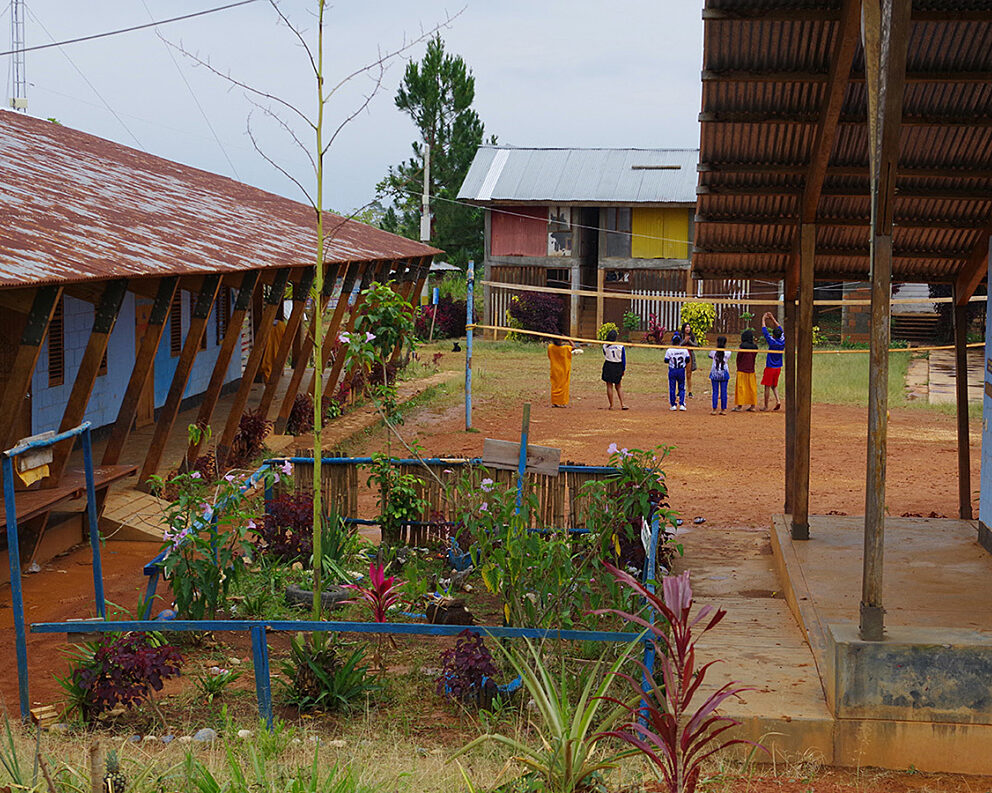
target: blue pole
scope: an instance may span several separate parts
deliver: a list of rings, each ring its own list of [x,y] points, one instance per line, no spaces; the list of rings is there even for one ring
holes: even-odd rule
[[[14,471],[11,457],[5,454],[2,461],[3,481],[10,575],[12,604],[15,630],[15,643],[18,679],[20,715],[23,721],[29,719],[29,691],[25,625],[19,554],[19,548],[14,485]]]
[[[645,585],[649,592],[653,593],[657,590],[655,584],[656,572],[657,547],[660,530],[660,518],[656,512],[651,516],[651,535],[647,555],[645,573]],[[642,713],[646,707],[646,699],[650,686],[647,672],[654,673],[655,647],[649,634],[643,639],[644,647],[643,663],[647,671],[642,676],[642,691],[643,697],[641,703]],[[649,610],[649,620],[654,624],[654,611]],[[641,723],[646,725],[646,717],[642,716]]]
[[[253,625],[250,629],[256,690],[260,718],[266,722],[267,727],[271,730],[273,725],[273,719],[269,660],[265,624]]]
[[[517,473],[517,483],[516,514],[520,513],[522,506],[524,483],[526,472],[526,465],[527,449],[529,433],[529,425],[531,404],[526,402],[523,406],[523,413],[521,434]]]
[[[106,604],[103,580],[99,529],[94,477],[90,429],[88,424],[82,432],[82,442],[87,499],[87,515],[92,555],[92,568],[94,584],[95,599],[98,612],[101,618],[106,619]]]
[[[465,388],[465,426],[466,430],[472,429],[472,367],[473,333],[472,326],[474,322],[474,260],[469,260],[467,274],[467,311]]]

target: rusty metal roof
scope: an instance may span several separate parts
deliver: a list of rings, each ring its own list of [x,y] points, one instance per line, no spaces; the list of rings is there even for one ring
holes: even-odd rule
[[[113,278],[234,271],[311,264],[315,256],[315,224],[313,208],[230,179],[164,159],[59,125],[13,112],[0,112],[0,287]],[[326,262],[390,260],[437,254],[439,250],[330,213],[326,214]]]
[[[783,277],[790,260],[797,233],[802,196],[841,22],[841,0],[705,0],[700,161],[693,266],[699,277]],[[952,281],[979,246],[985,245],[992,214],[992,4],[984,0],[913,0],[895,202],[893,279],[904,281]],[[864,281],[869,275],[869,199],[866,90],[863,52],[859,43],[844,92],[839,121],[816,213],[816,277]]]

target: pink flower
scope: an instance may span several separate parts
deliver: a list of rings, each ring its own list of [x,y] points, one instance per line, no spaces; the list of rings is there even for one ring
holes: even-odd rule
[[[491,478],[485,478],[481,480],[480,486],[482,490],[486,492],[490,492],[493,488],[494,482]]]
[[[205,502],[201,503],[203,518],[209,521],[213,515],[213,511],[210,505]]]
[[[286,460],[279,468],[282,473],[288,476],[292,474],[293,470],[293,466],[292,461]]]
[[[249,519],[246,525],[246,529],[253,530],[257,528],[257,526],[253,520]]]
[[[232,473],[228,473],[224,478],[228,483],[234,482],[236,476]]]
[[[480,511],[483,512],[487,512],[488,510],[488,502],[483,502],[480,506]]]
[[[343,332],[339,334],[338,340],[343,344],[346,344],[350,343],[350,334],[346,332]]]
[[[615,455],[618,451],[618,445],[614,442],[609,445],[607,451],[609,455]]]
[[[366,332],[366,337],[365,339],[366,343],[372,342],[373,341],[377,338],[376,335],[370,332]]]
[[[202,474],[198,471],[193,471],[189,476],[193,479],[200,479]]]

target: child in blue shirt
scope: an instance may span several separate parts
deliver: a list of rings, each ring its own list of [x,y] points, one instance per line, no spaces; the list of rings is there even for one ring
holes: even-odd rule
[[[681,336],[676,332],[672,339],[673,346],[666,351],[664,359],[669,366],[669,385],[670,411],[686,410],[685,402],[686,388],[685,390],[686,368],[690,361],[690,354],[688,350],[680,346],[682,341]],[[676,401],[676,391],[678,396],[678,401]]]

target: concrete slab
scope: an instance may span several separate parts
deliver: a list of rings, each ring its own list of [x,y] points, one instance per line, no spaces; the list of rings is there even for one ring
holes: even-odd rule
[[[956,375],[955,370],[955,354],[953,350],[934,350],[928,354],[928,399],[931,404],[952,404],[956,401],[955,388]],[[984,348],[968,348],[968,399],[970,403],[980,404],[983,400],[985,372],[985,363]]]

